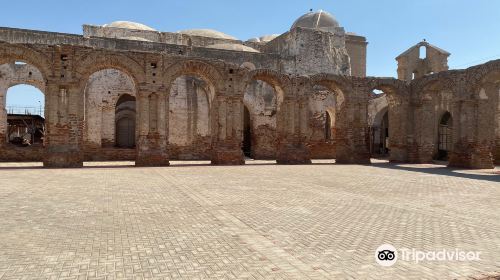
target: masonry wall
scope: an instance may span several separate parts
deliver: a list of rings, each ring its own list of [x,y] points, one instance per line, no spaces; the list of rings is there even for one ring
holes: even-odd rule
[[[84,43],[78,38],[56,34],[42,34],[0,29],[0,65],[13,63],[18,60],[25,61],[39,70],[45,82],[47,134],[43,155],[44,165],[50,167],[81,167],[84,159],[122,159],[134,157],[136,164],[142,166],[168,166],[170,130],[180,130],[193,137],[200,135],[199,128],[206,127],[206,119],[192,118],[193,115],[205,115],[207,111],[201,93],[209,91],[208,127],[210,140],[196,146],[207,150],[213,164],[244,164],[241,147],[243,131],[243,115],[245,102],[257,108],[254,127],[270,124],[271,129],[261,135],[272,135],[272,120],[266,111],[274,106],[269,89],[255,87],[253,102],[244,95],[256,80],[268,84],[276,96],[275,131],[277,162],[283,164],[308,164],[314,155],[313,139],[319,140],[319,127],[324,124],[324,111],[335,106],[333,132],[335,146],[324,150],[329,152],[335,148],[336,163],[369,163],[368,136],[368,106],[372,89],[384,89],[387,95],[391,136],[391,160],[407,162],[424,162],[431,158],[435,148],[435,127],[442,110],[450,110],[454,118],[453,133],[453,148],[449,165],[470,168],[492,168],[496,137],[500,67],[500,60],[459,71],[445,71],[406,82],[387,78],[367,78],[325,73],[294,75],[286,70],[291,60],[277,62],[265,54],[213,50],[181,52],[166,45],[159,53],[160,45],[99,38],[87,38]],[[100,98],[89,99],[86,93],[87,85],[93,74],[104,69],[116,69],[126,74],[135,84],[136,136],[136,147],[127,151],[105,147],[102,130],[110,125],[98,120],[99,113],[85,113],[92,108],[98,108]],[[175,79],[187,75],[195,76],[204,81],[189,90],[186,81],[176,87]],[[334,68],[317,67],[315,71],[340,71],[347,54],[344,47],[333,60],[340,59]],[[183,122],[178,126],[170,123],[170,109],[180,109]],[[2,143],[1,149],[7,151],[0,160],[7,160],[17,157],[15,151]],[[326,38],[320,31],[307,34],[295,34],[302,39]],[[102,83],[97,78],[93,97],[107,92]],[[241,67],[243,62],[250,62],[261,67],[268,64],[280,69]],[[318,89],[332,92],[335,98],[313,96]],[[113,87],[116,92],[119,86],[127,84],[127,80],[119,80]],[[179,98],[170,100],[172,91],[177,91]],[[86,148],[88,143],[97,144],[91,152]],[[297,72],[307,68],[305,63],[297,66]],[[179,142],[188,144],[183,137]]]

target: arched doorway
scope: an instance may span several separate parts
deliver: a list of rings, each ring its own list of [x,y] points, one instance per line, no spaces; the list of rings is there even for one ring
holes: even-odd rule
[[[36,87],[29,85],[21,84],[9,88],[7,92],[5,109],[7,113],[6,123],[7,127],[7,142],[19,147],[42,146],[44,141],[45,131],[44,104],[44,94]]]
[[[120,148],[135,148],[135,134],[136,106],[136,102],[135,97],[125,94],[120,97],[116,105],[115,114],[116,126],[116,146]]]
[[[390,130],[389,123],[389,107],[387,89],[383,90],[375,89],[370,94],[367,108],[368,112],[368,124],[370,132],[369,135],[369,145],[371,156],[375,158],[384,158],[388,157],[390,153],[389,142],[389,134]]]
[[[441,118],[439,123],[438,132],[438,153],[436,157],[439,160],[448,160],[449,153],[452,149],[452,136],[453,122],[451,114],[449,112],[445,112]]]
[[[45,143],[47,132],[45,120],[45,80],[42,74],[38,68],[27,62],[23,61],[14,61],[0,65],[0,161],[30,161],[34,162],[43,160]]]

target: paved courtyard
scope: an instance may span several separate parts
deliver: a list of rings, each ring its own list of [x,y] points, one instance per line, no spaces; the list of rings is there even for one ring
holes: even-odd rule
[[[500,274],[500,170],[461,171],[448,169],[439,165],[399,165],[377,162],[370,166],[348,165],[333,165],[328,161],[318,161],[308,166],[283,166],[264,161],[249,161],[246,166],[210,166],[204,162],[173,162],[170,168],[136,168],[127,163],[90,163],[83,169],[40,169],[36,164],[0,163],[0,279],[314,279],[450,279],[485,278]],[[419,263],[401,260],[391,267],[380,266],[375,260],[375,249],[386,242],[397,248],[412,248],[423,251],[447,250],[480,251],[480,261],[423,261]]]

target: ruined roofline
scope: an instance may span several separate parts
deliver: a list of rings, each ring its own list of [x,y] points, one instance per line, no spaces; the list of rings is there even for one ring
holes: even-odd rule
[[[425,41],[423,41],[411,47],[399,55],[395,58],[397,60],[402,57],[408,54],[415,49],[422,47],[420,46],[425,46],[433,49],[445,55],[449,56],[452,54],[440,48]]]
[[[235,43],[242,44],[247,42],[238,39],[220,38],[205,36],[197,35],[193,35],[180,32],[156,31],[158,30],[137,30],[119,27],[107,27],[98,25],[90,24],[83,24],[83,36],[87,38],[96,38],[94,37],[103,38],[111,38],[108,37],[95,36],[91,34],[93,32],[89,32],[88,28],[95,29],[117,30],[128,31],[132,33],[137,32],[148,34],[162,35],[163,34],[167,35],[182,36],[197,38],[202,38],[215,39],[221,41],[225,41],[231,43]]]
[[[216,58],[218,53],[223,54],[240,53],[249,56],[265,56],[275,58],[279,58],[280,54],[269,52],[250,52],[234,50],[218,49],[214,49],[201,46],[192,46],[155,42],[141,41],[103,37],[95,37],[87,38],[82,35],[76,34],[63,33],[44,31],[4,27],[0,27],[0,42],[12,44],[34,44],[54,46],[61,45],[68,45],[111,50],[169,54],[173,55],[182,53],[182,56],[202,56],[201,53],[210,54],[209,57]]]

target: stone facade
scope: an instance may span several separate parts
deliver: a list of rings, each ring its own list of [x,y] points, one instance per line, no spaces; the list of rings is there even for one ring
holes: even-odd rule
[[[366,40],[362,37],[345,31],[330,15],[322,12],[309,14],[295,22],[290,31],[278,36],[266,36],[244,42],[214,30],[191,30],[174,33],[156,31],[139,24],[122,22],[101,26],[84,26],[84,36],[7,28],[0,28],[0,101],[3,109],[0,121],[0,161],[38,160],[48,167],[81,167],[84,160],[134,160],[138,166],[165,166],[173,159],[210,159],[213,164],[244,164],[243,143],[247,137],[251,157],[259,159],[275,159],[279,164],[308,164],[312,158],[335,158],[337,163],[368,164],[373,151],[371,143],[373,127],[381,123],[387,113],[389,159],[393,161],[422,163],[431,161],[439,152],[446,152],[450,165],[469,168],[492,168],[495,159],[500,161],[500,107],[499,103],[500,61],[494,61],[464,70],[447,71],[446,60],[449,54],[425,42],[419,44],[398,57],[400,79],[366,77]],[[20,153],[5,140],[5,97],[8,87],[21,83],[36,85],[45,95],[46,136],[43,149],[26,148]],[[448,131],[452,148],[442,147],[442,131]],[[420,59],[417,51],[422,46],[427,47],[427,58]],[[451,115],[451,123],[440,124],[446,111]],[[381,95],[373,94],[374,90],[382,91]],[[20,67],[18,60],[27,63]]]

